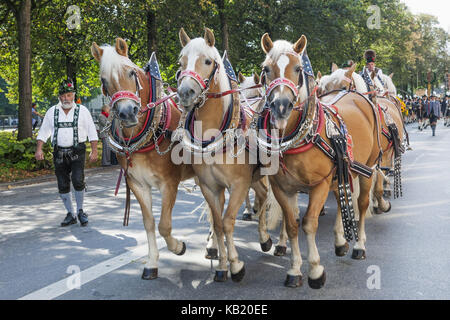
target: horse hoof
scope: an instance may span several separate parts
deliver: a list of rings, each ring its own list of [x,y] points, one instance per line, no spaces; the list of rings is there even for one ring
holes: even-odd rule
[[[353,249],[352,255],[352,259],[358,260],[362,260],[366,259],[366,257],[365,250],[361,249]]]
[[[388,201],[389,205],[388,209],[384,211],[386,213],[390,211],[391,209],[391,203],[392,202]]]
[[[157,278],[158,276],[158,268],[144,268],[143,273],[141,278],[145,280],[152,280]]]
[[[287,247],[283,246],[276,246],[275,248],[274,255],[277,256],[284,256],[286,255]]]
[[[245,274],[245,267],[243,266],[241,270],[239,272],[235,274],[231,273],[231,277],[234,282],[239,282],[244,278]]]
[[[263,252],[267,252],[271,249],[272,245],[272,241],[270,237],[269,238],[265,243],[260,243],[261,248]]]
[[[218,260],[218,249],[214,248],[207,248],[205,258],[207,259],[214,260]]]
[[[258,209],[255,209],[253,206],[253,210],[252,208],[254,214],[257,214],[258,213]]]
[[[335,247],[335,254],[340,257],[344,256],[348,253],[349,247],[349,245],[347,241],[343,246]]]
[[[220,271],[216,270],[215,274],[214,281],[219,282],[223,282],[227,281],[228,277],[227,276],[228,271]]]
[[[302,276],[300,275],[293,276],[288,274],[284,283],[285,286],[287,287],[294,288],[302,286]]]
[[[183,246],[181,251],[178,253],[176,254],[179,256],[183,255],[186,251],[186,246],[185,242],[182,242]]]
[[[243,215],[242,220],[247,221],[252,221],[252,215],[248,213],[244,214]]]
[[[323,287],[325,283],[326,279],[326,274],[324,270],[322,276],[317,279],[312,279],[308,277],[308,285],[309,283],[310,288],[315,289],[319,289]]]

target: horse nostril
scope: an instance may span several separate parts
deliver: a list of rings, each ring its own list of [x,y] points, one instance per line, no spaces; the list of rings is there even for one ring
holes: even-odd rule
[[[137,106],[136,106],[133,108],[134,114],[137,114],[139,110]]]
[[[123,112],[119,112],[119,118],[121,119],[125,119],[126,118],[126,114]]]
[[[196,92],[192,89],[190,89],[189,92],[189,96],[193,96],[195,93]]]

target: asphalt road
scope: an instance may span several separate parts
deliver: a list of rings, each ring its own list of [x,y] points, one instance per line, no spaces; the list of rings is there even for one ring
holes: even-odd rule
[[[363,261],[351,260],[351,252],[344,257],[336,257],[334,253],[333,227],[336,210],[335,199],[330,195],[326,204],[327,214],[320,218],[317,239],[319,253],[327,274],[326,284],[320,291],[309,288],[305,280],[302,287],[293,289],[282,286],[289,264],[290,249],[287,257],[275,257],[272,250],[263,254],[258,241],[257,222],[236,221],[235,239],[240,259],[245,262],[246,274],[241,283],[235,283],[230,279],[224,283],[213,282],[214,267],[218,264],[204,258],[208,225],[205,219],[200,220],[203,198],[198,189],[191,191],[180,187],[173,215],[173,235],[187,243],[187,252],[182,256],[177,256],[168,251],[163,240],[158,236],[160,251],[159,279],[150,281],[140,280],[147,249],[147,243],[138,203],[133,197],[129,227],[122,226],[125,191],[123,185],[117,197],[113,196],[118,170],[106,170],[87,177],[88,189],[85,199],[85,210],[89,215],[89,226],[83,228],[78,225],[63,228],[59,227],[65,212],[54,181],[15,187],[10,190],[0,191],[0,287],[0,299],[191,299],[249,300],[277,299],[450,299],[450,128],[442,126],[442,120],[437,127],[437,137],[432,137],[430,128],[420,133],[415,125],[407,125],[413,150],[403,155],[403,197],[392,201],[392,210],[388,213],[375,216],[367,221],[367,259]],[[302,271],[305,279],[308,271],[305,235],[300,231],[300,245],[303,261]],[[155,218],[159,219],[160,195],[154,190],[153,196]],[[307,204],[305,194],[299,196],[300,211],[304,214]],[[270,232],[275,244],[278,229]],[[192,188],[193,182],[188,180],[185,187]]]

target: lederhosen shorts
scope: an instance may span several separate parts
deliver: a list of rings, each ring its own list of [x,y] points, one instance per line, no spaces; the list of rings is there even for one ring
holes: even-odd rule
[[[70,182],[72,181],[73,186],[76,191],[81,191],[85,189],[84,169],[85,165],[85,161],[86,147],[85,143],[79,143],[77,147],[62,148],[60,147],[54,147],[53,157],[59,193],[70,193]]]
[[[85,189],[84,169],[85,163],[86,146],[84,142],[79,143],[78,138],[78,123],[79,107],[77,104],[74,114],[73,122],[59,122],[58,117],[59,113],[58,109],[55,110],[54,119],[54,123],[55,131],[52,145],[54,146],[53,157],[59,193],[70,193],[70,184],[71,180],[76,191],[81,191]],[[72,147],[61,147],[57,146],[57,141],[58,129],[63,127],[73,128],[74,141]]]

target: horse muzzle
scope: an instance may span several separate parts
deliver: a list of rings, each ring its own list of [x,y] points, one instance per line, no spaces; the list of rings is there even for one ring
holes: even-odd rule
[[[278,98],[271,101],[269,105],[271,112],[271,123],[278,129],[284,129],[286,126],[293,107],[292,101],[287,98]]]
[[[123,126],[128,128],[137,125],[138,121],[137,115],[139,111],[139,107],[135,104],[130,102],[122,103],[124,104],[118,105],[118,109],[117,114],[119,119],[122,123]]]
[[[179,100],[181,106],[183,106],[186,111],[190,111],[193,107],[198,101],[198,99],[201,94],[201,90],[199,86],[189,78],[184,78],[180,86],[178,87],[177,92]]]

